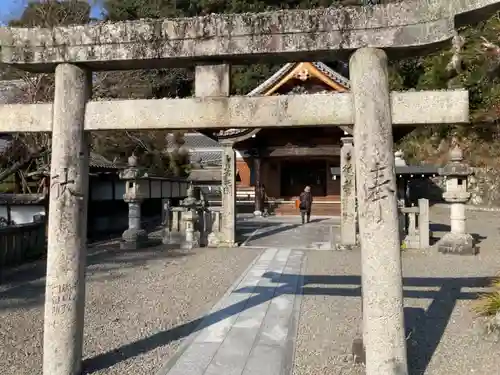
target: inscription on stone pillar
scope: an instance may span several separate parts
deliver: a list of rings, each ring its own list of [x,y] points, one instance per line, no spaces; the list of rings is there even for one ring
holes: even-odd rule
[[[345,250],[350,248],[356,244],[356,200],[355,175],[354,152],[353,141],[352,137],[342,137],[341,160],[341,233],[340,244],[336,245],[339,250]]]
[[[365,196],[367,202],[371,202],[376,204],[377,209],[375,212],[375,218],[378,224],[383,220],[382,219],[383,201],[387,199],[391,194],[394,194],[395,190],[391,185],[391,178],[387,177],[388,168],[387,165],[382,165],[380,162],[376,161],[373,167],[369,170],[370,176],[371,184],[366,186]]]
[[[264,202],[263,203],[264,197],[264,193],[262,185],[261,177],[261,173],[262,159],[257,155],[254,159],[254,170],[255,182],[254,180],[255,188],[255,199],[254,203],[255,207],[254,214],[258,216],[262,215]]]
[[[228,153],[226,154],[225,152],[223,166],[222,187],[222,193],[225,194],[230,194],[233,188],[233,179],[232,172],[233,174],[231,163],[234,162],[231,157]]]
[[[235,184],[236,170],[235,152],[232,144],[224,144],[223,147],[222,184],[222,234],[224,243],[230,246],[235,246],[236,215],[236,188]]]

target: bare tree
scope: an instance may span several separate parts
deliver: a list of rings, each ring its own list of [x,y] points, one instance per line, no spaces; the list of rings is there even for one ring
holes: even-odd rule
[[[0,156],[0,165],[5,168],[0,175],[0,182],[16,173],[16,181],[21,180],[23,191],[31,189],[26,181],[29,174],[35,175],[47,171],[50,164],[49,154],[51,138],[49,134],[41,133],[18,133],[11,136],[7,145]],[[37,26],[50,27],[65,25],[88,23],[90,18],[90,6],[87,1],[71,0],[67,1],[47,0],[28,3],[20,19],[11,21],[9,25],[15,27],[33,27]],[[54,74],[35,74],[26,72],[9,67],[2,67],[1,78],[21,82],[18,86],[14,96],[9,98],[8,102],[24,104],[29,103],[52,102],[54,93]]]
[[[112,160],[124,160],[132,153],[139,155],[142,162],[149,165],[154,172],[164,174],[169,172],[181,176],[188,158],[180,150],[182,143],[182,133],[176,133],[173,137],[174,142],[179,145],[174,153],[167,152],[168,132],[161,131],[136,132],[92,132],[91,137],[91,146],[92,150]],[[131,99],[145,99],[185,94],[192,78],[183,74],[177,76],[177,70],[167,71],[122,71],[98,72],[93,74],[93,100],[126,98]],[[11,137],[9,144],[0,155],[0,166],[4,169],[0,176],[0,182],[15,173],[16,180],[26,181],[28,176],[47,175],[50,168],[50,159],[51,139],[50,134],[38,133],[17,133]],[[40,0],[28,4],[20,19],[11,21],[9,26],[30,27],[51,27],[75,24],[87,24],[90,20],[90,4],[85,0]],[[8,67],[0,67],[0,78],[22,82],[22,88],[9,103],[36,103],[53,101],[55,83],[53,74],[36,74],[25,72]],[[168,91],[163,90],[164,82],[176,81],[178,77],[180,93],[176,85],[168,84]],[[23,182],[23,191],[29,190],[29,186]]]

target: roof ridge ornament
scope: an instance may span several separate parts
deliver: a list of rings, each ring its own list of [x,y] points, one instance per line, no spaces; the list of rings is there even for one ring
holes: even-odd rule
[[[301,68],[301,69],[296,72],[295,77],[296,78],[302,81],[307,81],[310,77],[310,73],[306,66]]]

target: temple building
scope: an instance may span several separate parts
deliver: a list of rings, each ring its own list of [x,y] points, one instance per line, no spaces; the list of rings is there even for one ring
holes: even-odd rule
[[[339,169],[341,165],[340,157],[343,137],[350,137],[351,128],[343,126],[318,127],[312,128],[229,129],[216,132],[192,133],[185,135],[185,145],[191,153],[191,161],[198,166],[192,173],[202,180],[220,180],[221,173],[222,143],[232,143],[236,153],[236,183],[238,192],[247,191],[255,191],[255,202],[256,210],[262,209],[265,200],[276,201],[275,210],[277,215],[296,214],[295,201],[305,186],[310,186],[314,197],[314,205],[313,210],[316,215],[340,215],[340,182]],[[330,95],[349,91],[350,87],[349,79],[322,62],[300,62],[286,64],[274,74],[248,94],[248,96],[263,96],[293,94],[321,94]],[[414,129],[410,127],[394,128],[394,142]]]

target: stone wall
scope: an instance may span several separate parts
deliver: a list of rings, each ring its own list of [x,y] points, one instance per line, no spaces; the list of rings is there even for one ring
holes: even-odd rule
[[[469,204],[478,206],[491,207],[500,207],[500,170],[489,168],[473,168],[475,174],[469,178],[469,190],[472,195]],[[416,180],[411,181],[410,186],[410,202],[415,203],[418,198],[426,198],[433,203],[438,203],[443,202],[442,197],[445,182],[443,177],[437,176],[437,177],[428,179]]]
[[[500,206],[500,170],[489,168],[474,168],[475,174],[469,178],[469,191],[473,194],[469,204],[481,206]]]

